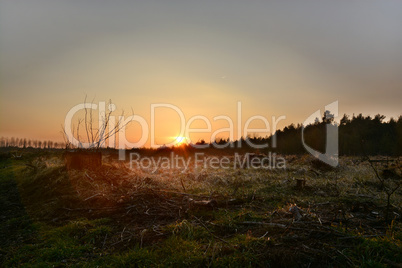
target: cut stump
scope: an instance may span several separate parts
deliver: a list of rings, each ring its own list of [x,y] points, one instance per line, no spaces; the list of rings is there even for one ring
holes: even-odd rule
[[[102,156],[101,152],[80,151],[68,152],[68,150],[65,154],[65,160],[66,168],[69,169],[75,169],[79,170],[86,169],[92,169],[90,170],[96,169],[102,166]]]

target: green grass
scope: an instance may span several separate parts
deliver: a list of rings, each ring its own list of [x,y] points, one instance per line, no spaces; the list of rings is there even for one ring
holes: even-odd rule
[[[294,267],[301,266],[320,267],[325,266],[346,267],[350,266],[385,267],[402,262],[402,244],[401,219],[397,218],[391,224],[385,222],[381,213],[384,205],[384,197],[369,169],[363,166],[352,167],[346,166],[338,173],[330,172],[308,177],[306,189],[296,189],[292,170],[297,170],[300,166],[295,166],[284,172],[251,170],[230,171],[208,171],[200,178],[190,174],[127,174],[114,168],[111,162],[99,173],[67,172],[59,156],[43,154],[37,157],[31,155],[19,160],[8,157],[0,157],[0,267],[7,267],[164,267]],[[158,199],[156,187],[165,187],[168,191],[183,192],[181,184],[177,179],[178,175],[182,178],[188,193],[215,197],[219,205],[214,208],[188,208],[182,196],[175,194],[165,194]],[[295,203],[303,210],[304,218],[301,223],[294,223],[288,208]],[[394,210],[400,213],[401,195],[400,191],[393,196]],[[285,228],[259,224],[272,222],[289,226]],[[165,210],[173,213],[171,217],[160,216]],[[96,192],[101,199],[89,198]],[[33,164],[36,168],[27,168],[26,163]],[[144,184],[145,180],[154,184]],[[134,191],[131,199],[129,191]],[[303,161],[301,167],[307,167]],[[180,215],[174,214],[180,209]]]
[[[0,164],[1,169],[0,170],[0,261],[4,260],[8,254],[8,250],[30,239],[35,234],[37,227],[26,212],[25,207],[21,201],[21,198],[15,178],[17,173],[24,169],[20,163],[11,161],[10,159],[3,159]]]
[[[53,227],[42,225],[38,228],[37,235],[32,243],[28,243],[19,248],[15,248],[10,257],[4,264],[6,266],[19,266],[23,264],[42,266],[49,266],[56,265],[60,263],[71,264],[78,264],[84,261],[89,260],[102,253],[100,246],[106,234],[110,233],[110,227],[101,224],[105,221],[100,220],[90,221],[84,219],[71,222],[61,227]]]

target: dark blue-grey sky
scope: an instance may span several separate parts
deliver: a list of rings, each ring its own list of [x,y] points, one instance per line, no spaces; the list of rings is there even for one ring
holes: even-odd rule
[[[384,114],[395,117],[401,115],[402,83],[402,1],[238,1],[74,1],[2,0],[0,4],[0,136],[30,136],[36,138],[58,138],[60,127],[68,110],[87,95],[101,100],[110,98],[121,108],[133,107],[136,113],[149,118],[149,104],[157,102],[169,102],[181,108],[188,116],[200,114],[210,117],[223,114],[235,117],[237,101],[242,101],[244,118],[261,113],[269,119],[272,115],[287,115],[284,124],[301,122],[315,111],[338,99],[340,113]]]

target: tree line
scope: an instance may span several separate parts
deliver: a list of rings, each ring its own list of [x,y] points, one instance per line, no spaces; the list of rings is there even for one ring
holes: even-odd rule
[[[65,148],[66,144],[63,142],[54,142],[50,140],[35,140],[25,138],[11,137],[12,138],[5,137],[1,137],[0,140],[0,147],[7,148],[28,148],[49,149],[58,149]]]
[[[325,152],[327,128],[337,128],[339,140],[339,155],[362,155],[366,154],[373,155],[381,155],[398,156],[402,155],[402,115],[397,119],[392,118],[388,121],[384,121],[385,116],[378,114],[373,117],[360,114],[351,117],[345,114],[342,118],[339,123],[334,121],[334,116],[327,110],[321,119],[316,118],[315,122],[304,127],[300,124],[296,125],[292,124],[287,126],[281,130],[276,131],[274,135],[265,138],[257,137],[246,137],[255,144],[262,144],[267,143],[271,146],[270,150],[274,152],[286,154],[302,154],[306,152],[302,142],[302,131],[304,131],[304,141],[307,145],[320,152]],[[276,140],[276,146],[272,147],[272,143]]]

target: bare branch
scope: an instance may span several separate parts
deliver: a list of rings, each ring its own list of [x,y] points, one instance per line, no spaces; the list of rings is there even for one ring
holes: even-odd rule
[[[88,109],[91,111],[88,111],[87,102],[87,96],[85,96],[84,103],[85,104],[84,108],[85,114],[84,119],[78,119],[78,124],[76,128],[73,123],[72,129],[74,137],[77,137],[78,142],[78,147],[83,148],[80,132],[81,123],[85,123],[84,124],[86,139],[89,145],[87,149],[94,149],[98,150],[105,145],[108,140],[115,135],[124,127],[129,123],[123,124],[124,112],[123,110],[121,114],[117,123],[110,121],[112,116],[112,109],[109,109],[112,105],[112,101],[110,98],[108,102],[108,111],[103,114],[100,114],[99,122],[99,126],[95,129],[93,122],[94,118],[93,113],[93,109]],[[67,136],[65,129],[62,127],[63,132],[62,133],[67,146],[71,145]],[[91,103],[93,105],[93,99]],[[116,142],[116,135],[115,140]]]
[[[84,100],[85,114],[85,127],[87,138],[88,143],[90,143],[90,140],[88,127],[88,123],[87,119],[88,115],[88,111],[86,105],[87,95],[86,95]]]

